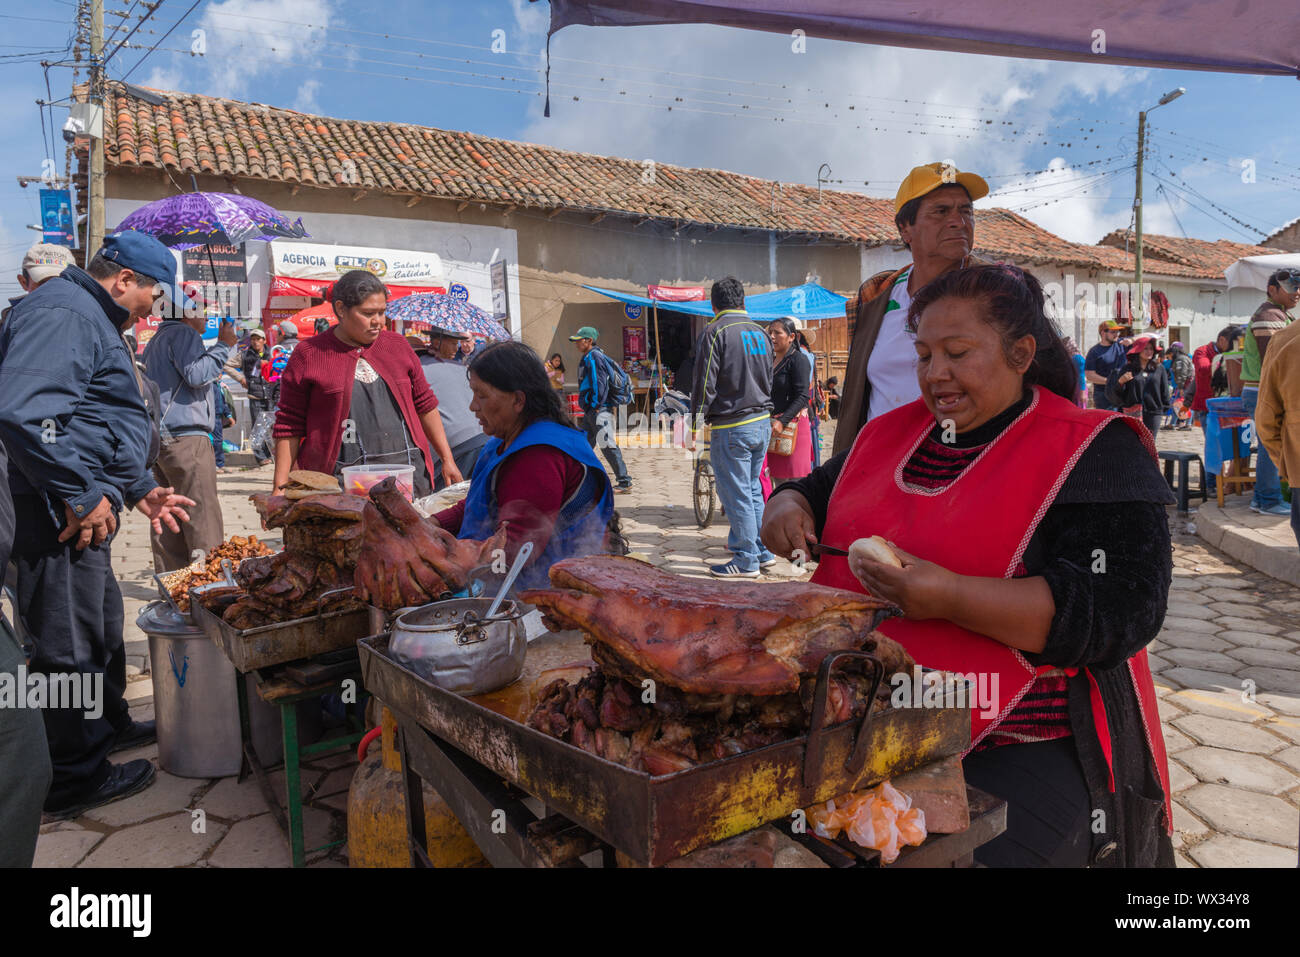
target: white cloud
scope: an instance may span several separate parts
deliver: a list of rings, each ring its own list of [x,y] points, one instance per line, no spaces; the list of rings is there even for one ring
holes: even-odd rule
[[[317,99],[317,94],[321,87],[320,81],[313,79],[307,79],[298,88],[294,102],[293,109],[308,113],[320,113],[321,109]]]
[[[1062,157],[1053,159],[1046,170],[995,190],[978,206],[1010,208],[1046,229],[1068,240],[1084,243],[1094,243],[1113,229],[1127,227],[1130,219],[1130,204],[1134,182],[1131,169],[1099,173],[1086,168],[1072,167]],[[1116,208],[1116,197],[1121,197],[1122,208]]]
[[[241,97],[251,88],[256,77],[277,72],[289,64],[300,63],[322,54],[321,45],[333,14],[330,0],[227,0],[206,6],[200,28],[206,31],[206,60],[210,69],[212,94],[220,96]]]
[[[1005,183],[1022,178],[1045,139],[1079,162],[1120,152],[1114,140],[1129,133],[1125,117],[1098,115],[1098,103],[1144,77],[1143,71],[1120,67],[1019,60],[809,40],[806,54],[793,53],[789,37],[715,27],[643,27],[629,30],[570,28],[552,39],[551,119],[537,115],[518,139],[617,156],[731,170],[788,182],[815,184],[820,163],[830,163],[834,187],[890,197],[907,171],[917,164],[947,159]],[[1102,222],[1100,217],[1072,228],[1075,235]],[[649,107],[646,93],[659,96]]]
[[[510,0],[516,26],[519,32],[523,34],[525,40],[544,40],[549,26],[549,8],[545,5],[527,0]]]
[[[141,85],[150,88],[170,91],[189,92],[184,85],[184,75],[180,69],[170,66],[154,66],[147,78],[142,81]]]

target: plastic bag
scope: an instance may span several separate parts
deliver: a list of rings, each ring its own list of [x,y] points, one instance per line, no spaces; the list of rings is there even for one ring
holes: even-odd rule
[[[272,448],[271,434],[275,419],[275,411],[263,411],[258,414],[250,433],[249,440],[250,447],[255,450]]]
[[[809,811],[808,818],[813,824],[814,834],[834,840],[843,830],[851,840],[860,846],[878,850],[885,864],[891,863],[898,858],[902,845],[920,845],[926,838],[924,810],[911,808],[912,799],[885,782],[875,788],[843,795]]]

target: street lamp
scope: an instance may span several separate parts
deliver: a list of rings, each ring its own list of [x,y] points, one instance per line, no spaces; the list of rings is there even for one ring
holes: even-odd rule
[[[1135,281],[1137,292],[1136,319],[1145,319],[1145,298],[1142,285],[1142,236],[1143,164],[1145,144],[1145,129],[1148,112],[1167,104],[1180,97],[1186,92],[1185,88],[1180,87],[1163,95],[1153,108],[1139,112],[1138,140],[1136,170],[1136,185],[1134,211],[1135,225]]]

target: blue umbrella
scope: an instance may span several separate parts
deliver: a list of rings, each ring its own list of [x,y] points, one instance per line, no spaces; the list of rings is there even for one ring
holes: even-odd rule
[[[511,338],[510,333],[488,313],[464,300],[446,294],[426,293],[406,296],[390,302],[387,309],[387,316],[391,319],[437,326],[452,332],[465,333],[493,340],[506,340]]]

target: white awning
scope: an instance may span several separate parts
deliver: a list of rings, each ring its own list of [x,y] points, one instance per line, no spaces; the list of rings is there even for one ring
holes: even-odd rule
[[[1267,290],[1267,280],[1276,270],[1288,268],[1300,270],[1300,253],[1288,253],[1247,257],[1240,259],[1225,270],[1225,274],[1229,287],[1247,287],[1263,290]]]

